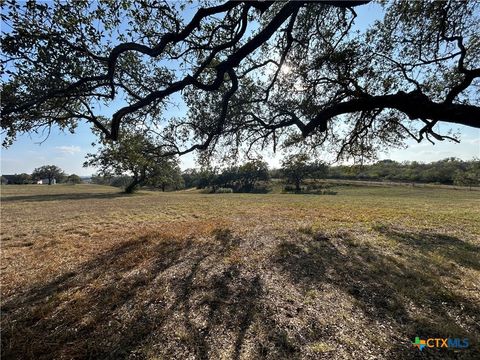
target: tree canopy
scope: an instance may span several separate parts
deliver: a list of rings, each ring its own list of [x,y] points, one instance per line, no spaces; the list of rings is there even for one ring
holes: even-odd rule
[[[125,188],[125,192],[132,193],[140,186],[148,185],[161,188],[165,191],[165,187],[173,183],[177,183],[181,177],[180,170],[177,160],[171,156],[169,157],[163,156],[153,144],[151,139],[145,134],[137,133],[124,132],[117,142],[103,141],[99,150],[95,153],[87,154],[87,160],[84,164],[85,167],[90,166],[97,167],[101,176],[112,176],[131,175],[131,179]]]
[[[81,177],[75,174],[71,174],[66,178],[66,182],[70,184],[81,184],[82,182],[82,181]]]
[[[267,146],[296,146],[306,144],[318,148],[325,146],[340,156],[368,156],[387,146],[401,146],[407,138],[457,141],[454,135],[441,133],[436,125],[442,123],[480,127],[480,37],[478,31],[480,2],[474,1],[381,1],[385,17],[364,29],[359,28],[356,9],[371,1],[203,1],[200,8],[189,2],[119,0],[114,2],[64,1],[42,2],[5,0],[2,4],[3,33],[1,43],[4,84],[2,91],[2,129],[6,132],[4,145],[10,144],[18,134],[54,125],[73,131],[80,121],[91,123],[106,139],[118,140],[127,129],[145,129],[165,155],[182,154],[196,150],[226,149],[226,154],[236,154],[239,150],[250,151]],[[184,105],[187,109],[186,115],[170,111]],[[115,109],[110,117],[106,116],[105,108]]]
[[[295,185],[295,191],[300,193],[302,182],[307,178],[311,178],[316,179],[325,177],[329,168],[320,161],[313,161],[306,153],[299,153],[286,156],[282,163],[282,174],[288,183]]]
[[[454,158],[447,158],[442,160],[429,163],[421,163],[414,161],[401,163],[390,160],[384,160],[368,165],[356,165],[348,166],[344,165],[329,167],[327,177],[334,179],[345,179],[390,181],[420,183],[435,183],[451,185],[466,185],[464,186],[476,185],[480,180],[480,174],[477,173],[480,166],[480,160],[474,159],[468,161],[464,161]],[[476,177],[477,181],[470,181]]]
[[[35,169],[34,170],[31,176],[34,180],[38,180],[47,179],[48,181],[48,185],[51,185],[54,180],[57,182],[61,182],[65,177],[66,176],[63,170],[57,166],[53,165],[46,165]]]
[[[27,184],[31,183],[32,179],[32,176],[26,173],[20,173],[22,174],[17,174],[4,176],[2,175],[1,179],[1,183],[4,184]]]
[[[229,189],[236,192],[253,192],[261,189],[256,189],[257,184],[261,182],[265,182],[270,179],[268,165],[266,162],[259,159],[255,159],[238,166],[231,166],[221,169],[210,166],[205,166],[199,171],[190,169],[185,171],[182,175],[184,179],[186,187],[190,187],[194,186],[198,188],[202,188],[211,187],[214,193],[218,188]]]

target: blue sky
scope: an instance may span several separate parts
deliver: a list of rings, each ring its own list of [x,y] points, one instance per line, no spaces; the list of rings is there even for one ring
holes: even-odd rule
[[[82,176],[94,173],[95,169],[82,167],[86,154],[95,150],[91,143],[97,140],[92,133],[89,125],[85,123],[80,123],[75,134],[65,133],[53,127],[47,139],[46,134],[33,134],[19,136],[16,142],[9,148],[1,150],[1,174],[26,173],[31,173],[34,168],[48,164],[53,164],[58,166],[68,173],[74,173]],[[480,157],[480,130],[461,126],[451,128],[460,134],[461,144],[446,141],[437,143],[433,145],[426,141],[418,144],[413,140],[408,142],[408,149],[391,149],[387,152],[380,155],[380,159],[390,159],[398,161],[418,161],[427,162],[439,160],[448,157],[455,157],[466,160],[476,157]],[[357,8],[358,17],[356,23],[357,29],[364,29],[374,21],[381,18],[381,12],[378,4],[369,4]],[[281,156],[267,151],[263,157],[273,167],[279,166]],[[184,169],[195,166],[194,155],[190,154],[181,158],[181,167]],[[435,129],[444,133],[451,129],[447,124],[441,124]],[[182,115],[186,109],[171,110],[171,115]],[[105,115],[110,115],[114,111],[105,111]],[[178,110],[178,114],[173,113]]]

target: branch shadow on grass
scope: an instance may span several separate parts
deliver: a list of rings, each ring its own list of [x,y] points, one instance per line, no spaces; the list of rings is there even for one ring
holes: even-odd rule
[[[430,254],[439,246],[446,246],[450,251],[452,260],[464,266],[478,269],[478,248],[457,238],[433,233],[409,234],[401,234],[397,231],[384,228],[381,233],[399,242],[406,243],[413,248],[399,257],[370,245],[365,245],[345,232],[333,237],[322,234],[309,234],[310,239],[302,243],[297,241],[286,241],[278,246],[275,261],[280,268],[297,286],[305,289],[320,288],[326,284],[336,288],[352,297],[357,308],[375,324],[383,324],[388,328],[393,326],[396,339],[390,339],[394,344],[390,351],[386,351],[381,355],[386,359],[435,358],[450,359],[467,359],[480,358],[480,351],[478,347],[480,340],[480,306],[470,298],[450,290],[443,285],[445,276],[458,276],[448,261],[431,263]],[[469,338],[471,346],[467,349],[455,351],[450,349],[431,350],[421,353],[412,348],[410,341],[417,336],[424,338]],[[365,338],[369,343],[376,343],[374,338]]]
[[[165,358],[185,358],[192,357],[197,359],[218,358],[228,352],[234,360],[240,358],[246,334],[254,319],[258,299],[263,290],[259,277],[245,272],[239,265],[225,263],[223,258],[237,247],[240,240],[234,237],[229,230],[222,229],[214,233],[213,240],[199,245],[190,239],[180,240],[159,240],[154,235],[126,242],[84,264],[49,281],[37,284],[2,301],[2,359],[81,359],[88,358],[111,359],[160,357]],[[215,343],[217,334],[232,347],[223,349],[225,343]]]
[[[354,314],[361,312],[373,329],[391,329],[392,338],[388,349],[377,346],[371,354],[387,359],[432,358],[479,358],[480,310],[478,305],[469,298],[442,285],[446,274],[459,275],[448,261],[432,263],[429,256],[436,246],[444,245],[461,253],[475,250],[460,239],[442,237],[432,233],[423,237],[425,244],[410,245],[411,233],[406,240],[393,229],[383,229],[383,234],[410,250],[399,255],[362,242],[347,232],[328,234],[299,232],[287,241],[276,239],[275,252],[256,272],[235,259],[235,255],[245,244],[228,229],[221,228],[215,230],[208,239],[165,239],[155,233],[124,242],[93,259],[55,277],[36,284],[2,300],[1,338],[3,359],[134,359],[155,358],[178,359],[265,359],[342,358],[342,354],[360,354],[356,344],[346,345],[338,341],[335,327],[323,328],[321,314],[337,310],[329,303],[314,302],[319,312],[304,312],[300,307],[309,307],[297,299],[289,299],[290,293],[282,300],[282,294],[273,293],[267,278],[288,279],[287,287],[293,285],[295,292],[307,293],[309,289],[335,288],[353,300]],[[415,337],[469,337],[471,348],[457,352],[446,350],[415,351],[409,342]],[[372,347],[375,339],[368,338],[369,330],[357,327],[366,324],[361,322],[352,332],[365,330],[359,336]],[[345,352],[337,354],[323,346],[332,343],[342,346]],[[303,351],[316,342],[319,351],[307,358]],[[348,327],[352,323],[340,318],[338,327]],[[292,321],[282,320],[289,313]],[[284,300],[292,302],[287,310]]]
[[[477,270],[480,270],[480,246],[475,245],[451,235],[437,233],[433,233],[426,231],[414,232],[381,225],[377,225],[375,230],[387,237],[396,241],[400,242],[425,255],[434,254],[440,257],[454,261],[458,265]]]

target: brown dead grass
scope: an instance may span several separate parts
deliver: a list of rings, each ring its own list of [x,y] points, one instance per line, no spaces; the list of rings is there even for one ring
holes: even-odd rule
[[[165,194],[145,192],[129,196],[116,193],[116,189],[90,185],[72,186],[7,186],[2,188],[2,322],[2,358],[37,359],[129,358],[134,359],[374,359],[417,358],[479,358],[480,308],[480,213],[478,192],[400,188],[339,188],[337,196],[291,195],[271,194],[263,195],[172,193]],[[420,353],[409,342],[415,337],[468,337],[472,346],[465,351],[428,349]]]

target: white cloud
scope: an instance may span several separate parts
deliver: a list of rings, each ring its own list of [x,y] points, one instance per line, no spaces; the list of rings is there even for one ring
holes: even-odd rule
[[[63,154],[75,155],[73,154],[78,153],[82,150],[81,149],[79,146],[73,146],[73,145],[71,146],[56,146],[55,148],[56,152]]]

